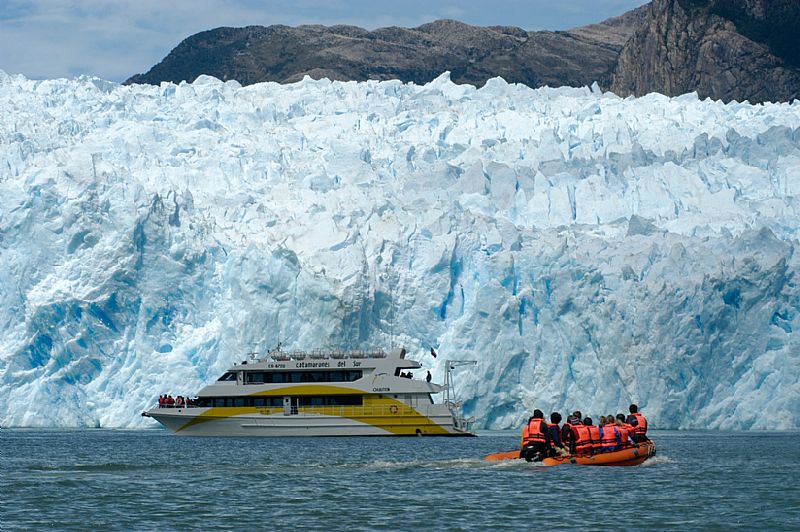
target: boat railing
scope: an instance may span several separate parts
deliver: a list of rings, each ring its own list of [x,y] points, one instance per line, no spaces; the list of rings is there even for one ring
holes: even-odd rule
[[[276,350],[268,352],[266,356],[257,360],[264,361],[272,360],[281,362],[292,360],[298,361],[308,359],[320,360],[327,359],[354,359],[387,358],[387,353],[382,350],[353,350],[349,351],[339,350],[330,350],[316,349],[311,351],[298,351],[288,352]]]
[[[158,409],[176,409],[203,408],[198,405],[194,404],[188,404],[190,405],[185,404],[179,405],[174,404],[168,405],[160,405],[156,403],[151,408]]]

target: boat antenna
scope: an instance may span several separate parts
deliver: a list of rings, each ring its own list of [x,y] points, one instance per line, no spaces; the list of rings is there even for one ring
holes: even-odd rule
[[[390,283],[390,306],[391,304],[390,313],[390,348],[394,350],[394,333],[393,335],[395,312],[394,289],[394,285]]]

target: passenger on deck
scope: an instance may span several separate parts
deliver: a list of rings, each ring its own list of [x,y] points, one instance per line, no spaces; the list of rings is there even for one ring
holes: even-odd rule
[[[426,380],[426,382],[430,383],[432,380],[432,376],[430,372],[431,371],[427,371]]]
[[[629,407],[630,414],[627,418],[627,422],[634,427],[634,433],[633,438],[636,443],[646,442],[650,440],[646,437],[647,427],[647,420],[638,411],[638,406],[632,403]]]
[[[547,426],[545,421],[543,412],[539,409],[535,409],[533,414],[523,428],[520,449],[520,458],[524,458],[527,461],[540,461],[547,456],[547,451],[549,447],[549,440]]]
[[[616,423],[617,427],[620,432],[620,436],[621,442],[622,447],[628,447],[634,444],[633,439],[634,427],[626,422],[625,414],[619,413],[616,417]]]
[[[175,402],[174,398],[170,395],[167,395],[166,401],[168,409],[174,407],[175,403]]]
[[[184,405],[184,401],[182,396],[177,396],[175,403],[176,407],[183,407]]]
[[[593,425],[593,421],[591,417],[586,417],[583,421],[584,427],[585,425],[589,433],[590,440],[592,453],[600,452],[601,446],[601,439],[599,427]]]
[[[548,456],[556,456],[566,452],[562,445],[559,423],[562,421],[562,416],[557,412],[550,413],[550,423],[547,424],[547,432],[549,440]]]
[[[617,450],[620,448],[621,442],[620,433],[616,426],[613,415],[605,416],[605,424],[600,427],[601,449],[602,452],[609,452]]]

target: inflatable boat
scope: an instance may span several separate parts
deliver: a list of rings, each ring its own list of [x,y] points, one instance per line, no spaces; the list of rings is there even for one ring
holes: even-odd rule
[[[616,451],[600,453],[589,455],[570,455],[545,458],[541,463],[546,466],[555,466],[565,464],[596,466],[634,466],[642,463],[656,454],[656,445],[651,441]],[[484,461],[496,461],[516,459],[520,458],[519,450],[494,453],[484,457]]]

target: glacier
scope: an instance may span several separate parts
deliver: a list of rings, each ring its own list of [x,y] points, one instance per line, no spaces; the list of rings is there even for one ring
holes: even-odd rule
[[[291,85],[264,83],[246,87],[204,76],[192,83],[124,86],[94,78],[32,80],[0,71],[0,392],[1,426],[52,427],[152,427],[139,413],[161,393],[192,394],[233,362],[281,343],[291,349],[404,346],[442,381],[445,359],[477,360],[477,365],[457,372],[457,393],[479,428],[514,428],[531,409],[615,413],[637,401],[655,428],[796,429],[800,427],[800,296],[796,250],[800,228],[800,103],[755,105],[656,95],[622,99],[597,87],[533,89],[494,78],[481,88],[451,83],[447,72],[427,85],[306,79]]]

